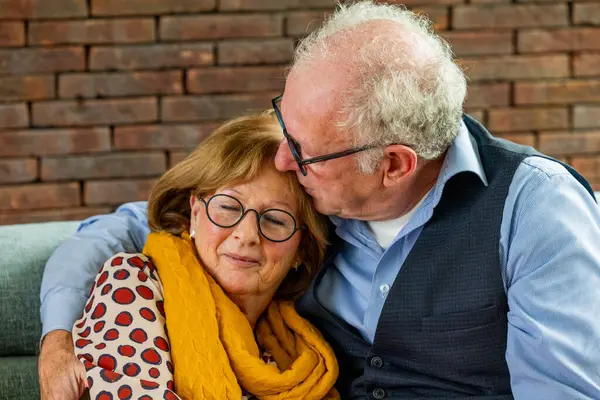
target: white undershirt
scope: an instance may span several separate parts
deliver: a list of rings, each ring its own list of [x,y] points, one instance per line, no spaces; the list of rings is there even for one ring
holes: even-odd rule
[[[428,191],[417,204],[407,213],[398,218],[384,221],[367,221],[367,225],[373,234],[377,242],[384,250],[388,248],[401,230],[410,220],[416,211],[426,198],[429,193]]]

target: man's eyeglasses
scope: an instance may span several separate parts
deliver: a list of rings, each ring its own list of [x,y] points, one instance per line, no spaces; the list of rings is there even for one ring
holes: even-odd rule
[[[307,173],[305,165],[339,158],[377,147],[377,145],[373,144],[366,145],[342,151],[306,159],[302,159],[301,148],[300,144],[289,135],[282,117],[279,106],[283,95],[280,95],[272,100],[272,105],[279,122],[283,131],[284,136],[288,143],[291,153],[295,160],[302,174],[306,177]]]
[[[224,228],[230,228],[238,224],[245,216],[248,212],[252,211],[257,214],[259,232],[267,239],[274,242],[283,242],[288,240],[294,235],[296,231],[306,229],[306,226],[297,227],[295,218],[289,212],[278,209],[270,209],[266,210],[261,213],[253,209],[245,209],[241,202],[233,196],[222,194],[216,194],[207,201],[201,197],[200,200],[205,204],[207,217],[214,225]]]

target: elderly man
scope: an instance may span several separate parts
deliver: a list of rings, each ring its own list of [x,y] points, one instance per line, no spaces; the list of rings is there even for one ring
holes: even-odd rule
[[[341,368],[338,386],[343,398],[380,399],[483,397],[498,399],[600,399],[600,212],[587,182],[569,167],[525,147],[494,138],[477,121],[461,113],[467,85],[446,44],[429,29],[428,22],[399,7],[363,2],[342,7],[317,31],[300,43],[282,97],[272,101],[286,137],[277,154],[276,165],[281,170],[293,170],[321,212],[329,215],[335,231],[326,265],[298,306],[334,346]],[[115,214],[87,219],[74,238],[58,249],[48,263],[41,291],[44,336],[40,362],[42,392],[50,394],[82,389],[68,332],[81,311],[97,267],[117,251],[140,251],[148,231],[144,203],[123,205]]]

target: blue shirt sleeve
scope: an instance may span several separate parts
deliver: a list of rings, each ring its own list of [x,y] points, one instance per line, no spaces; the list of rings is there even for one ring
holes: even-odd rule
[[[146,210],[147,202],[126,203],[111,214],[91,217],[83,221],[74,235],[57,248],[47,262],[42,281],[40,293],[41,305],[40,311],[42,323],[42,338],[50,331],[60,329],[71,331],[73,324],[81,315],[95,277],[105,261],[118,252],[136,253],[141,252],[149,232]]]
[[[580,184],[560,164],[537,157],[525,159],[515,174],[505,206],[501,238],[501,259],[509,306],[508,321],[508,337],[506,357],[511,376],[511,384],[515,399],[600,399],[600,208]]]

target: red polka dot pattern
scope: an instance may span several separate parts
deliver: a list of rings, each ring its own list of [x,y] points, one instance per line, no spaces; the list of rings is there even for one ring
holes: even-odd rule
[[[123,259],[123,257],[114,257],[111,262],[111,266],[113,266],[113,267],[122,265]]]
[[[142,360],[149,364],[158,365],[162,362],[162,358],[161,357],[156,350],[152,349],[145,349],[141,354],[141,356]]]
[[[142,308],[141,308],[139,312],[141,317],[147,320],[152,322],[156,320],[156,316],[152,310],[146,307]]]
[[[168,342],[163,338],[161,337],[156,337],[154,340],[154,345],[159,349],[165,352],[169,352],[170,351]]]
[[[116,271],[113,276],[116,280],[126,280],[130,275],[129,271],[125,270],[126,269],[120,269]]]
[[[82,317],[77,321],[73,331],[76,355],[86,370],[86,383],[90,390],[90,399],[118,399],[122,400],[145,399],[175,399],[173,377],[173,367],[170,357],[170,345],[166,329],[164,303],[162,295],[162,286],[151,261],[145,256],[120,253],[105,264],[98,274]]]
[[[120,345],[117,350],[119,354],[125,357],[132,357],[136,354],[136,350],[135,347],[128,345]]]
[[[122,400],[130,400],[132,397],[133,393],[132,388],[128,385],[122,385],[118,390],[117,394],[119,399]]]
[[[103,303],[98,303],[93,312],[91,318],[93,320],[98,319],[102,317],[106,314],[106,305]]]
[[[107,284],[102,288],[101,293],[102,296],[109,294],[112,289],[112,285],[111,284]]]
[[[131,332],[131,333],[129,337],[134,342],[142,344],[143,343],[148,339],[148,337],[146,333],[143,329],[137,328]]]
[[[127,305],[132,304],[135,300],[135,295],[134,293],[131,289],[124,287],[117,289],[113,292],[112,297],[113,301],[118,304],[123,305]]]
[[[119,337],[119,332],[118,330],[113,328],[113,329],[108,330],[104,335],[104,340],[109,341],[113,341],[118,339]]]
[[[104,271],[97,279],[96,283],[96,287],[101,287],[106,281],[108,277],[109,276],[108,271]]]
[[[131,313],[125,311],[118,314],[115,320],[115,324],[121,326],[127,327],[131,325],[133,321],[133,317],[132,317]]]
[[[104,329],[105,325],[105,321],[99,321],[94,324],[94,332],[98,333],[102,331]]]
[[[113,371],[117,366],[117,361],[115,357],[109,354],[102,354],[98,360],[98,366],[99,366],[105,369]]]

